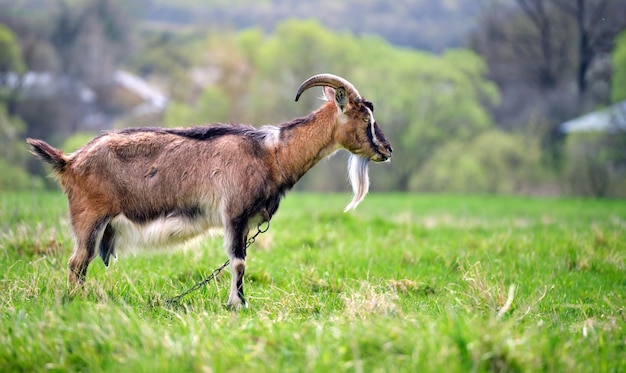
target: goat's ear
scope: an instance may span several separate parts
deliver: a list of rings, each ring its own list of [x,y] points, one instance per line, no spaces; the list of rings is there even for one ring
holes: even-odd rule
[[[335,97],[335,89],[334,89],[331,87],[326,86],[324,87],[323,88],[323,94],[326,101],[334,101]]]
[[[337,106],[342,113],[344,113],[347,109],[348,103],[348,99],[346,91],[344,87],[340,87],[335,90],[334,95],[334,101]]]

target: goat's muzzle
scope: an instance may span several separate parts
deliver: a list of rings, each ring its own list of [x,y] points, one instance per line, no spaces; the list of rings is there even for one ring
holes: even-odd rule
[[[373,140],[371,142],[376,153],[371,159],[372,161],[377,162],[386,162],[390,160],[393,150],[391,144],[383,133],[381,128],[379,127],[377,123],[373,123]]]
[[[392,153],[392,149],[391,145],[387,142],[387,143],[376,149],[377,154],[371,159],[372,161],[377,162],[386,162],[390,161]]]

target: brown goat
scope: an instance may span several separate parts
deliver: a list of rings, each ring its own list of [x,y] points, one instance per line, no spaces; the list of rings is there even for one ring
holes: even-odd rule
[[[317,162],[339,149],[345,149],[352,153],[349,163],[349,176],[355,195],[346,210],[356,207],[368,192],[368,161],[384,162],[390,159],[392,148],[373,118],[373,105],[361,97],[351,83],[335,75],[321,73],[305,81],[298,90],[295,101],[307,88],[323,85],[327,103],[309,115],[278,126],[264,126],[259,129],[240,125],[219,125],[172,129],[162,128],[134,128],[103,133],[72,154],[67,155],[41,140],[27,139],[35,155],[52,166],[68,199],[71,222],[76,240],[75,250],[69,262],[69,282],[76,285],[84,282],[88,266],[98,251],[107,267],[117,245],[150,246],[184,241],[219,225],[225,228],[225,245],[231,261],[232,282],[228,304],[236,308],[245,305],[243,285],[246,252],[245,245],[249,227],[272,217],[285,193]]]

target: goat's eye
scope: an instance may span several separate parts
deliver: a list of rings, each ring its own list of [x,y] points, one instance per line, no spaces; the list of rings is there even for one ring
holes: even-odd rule
[[[369,117],[366,117],[362,119],[364,121],[362,122],[369,123],[370,120]]]

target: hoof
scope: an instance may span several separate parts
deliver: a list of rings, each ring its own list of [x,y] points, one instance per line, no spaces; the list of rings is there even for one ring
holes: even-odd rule
[[[236,302],[233,302],[229,301],[225,306],[226,309],[233,311],[237,311],[248,308],[248,304],[245,302],[240,301]]]

